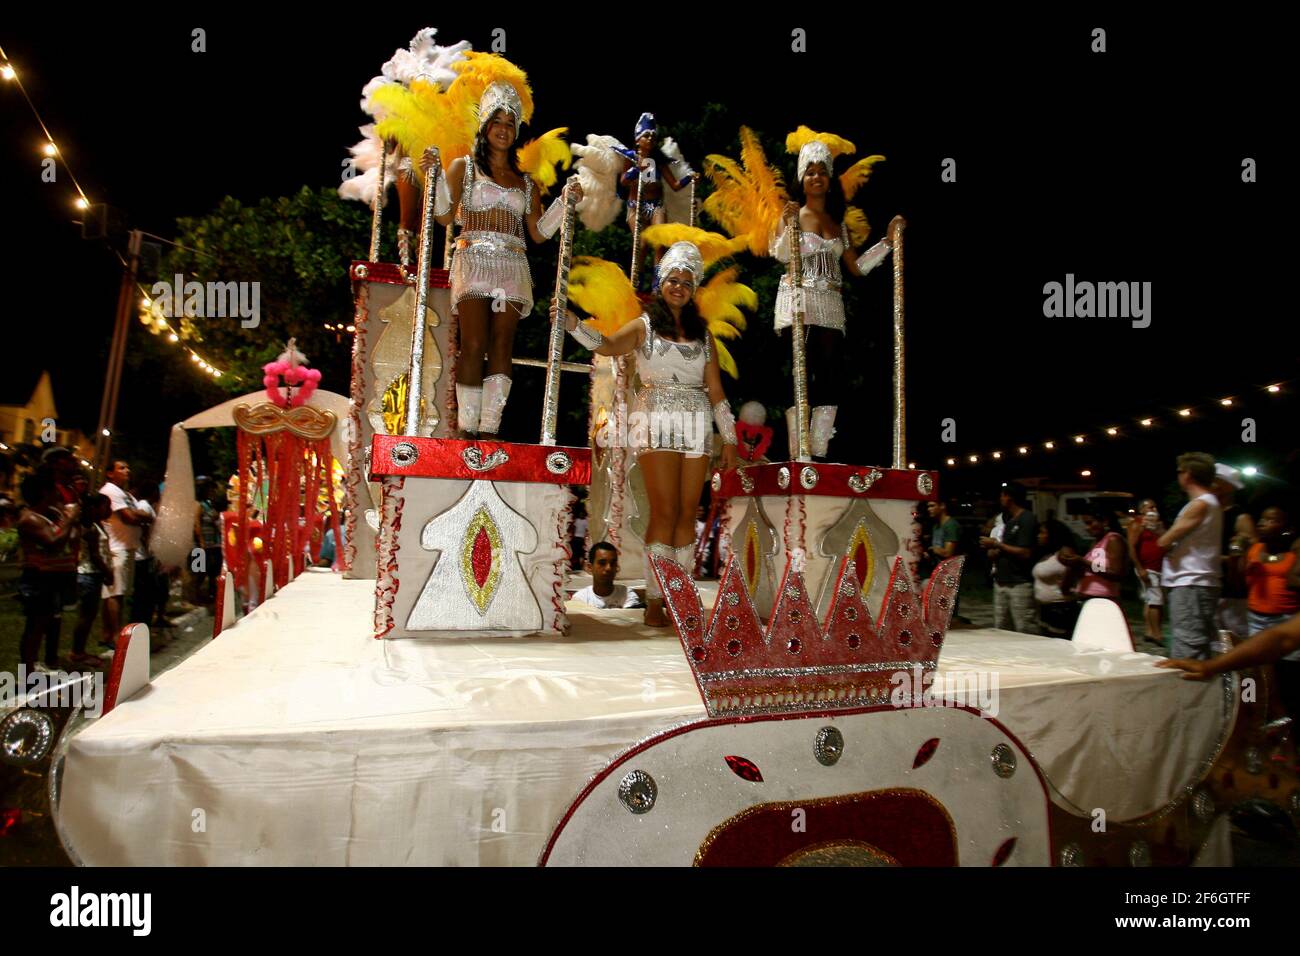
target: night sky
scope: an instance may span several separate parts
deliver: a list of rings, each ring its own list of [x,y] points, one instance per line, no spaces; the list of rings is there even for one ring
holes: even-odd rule
[[[637,39],[630,20],[578,21],[567,5],[531,22],[509,12],[461,22],[423,16],[383,17],[379,5],[280,22],[263,15],[154,12],[132,5],[116,15],[5,25],[0,40],[90,196],[128,211],[131,225],[169,237],[177,217],[207,213],[225,194],[247,201],[339,182],[340,163],[357,137],[359,88],[422,26],[437,25],[442,42],[465,38],[487,50],[496,25],[508,31],[506,55],[529,72],[538,106],[531,131],[566,125],[574,142],[591,132],[627,136],[642,109],[671,124],[712,101],[725,104],[733,121],[782,135],[800,123],[846,136],[865,154],[886,154],[860,198],[878,237],[894,213],[906,215],[910,459],[934,468],[946,459],[1089,431],[1089,445],[1000,467],[943,469],[949,491],[1035,474],[1064,478],[1092,466],[1101,485],[1146,492],[1173,478],[1172,454],[1195,447],[1279,474],[1294,466],[1296,386],[1274,398],[1262,386],[1296,377],[1295,304],[1281,294],[1295,250],[1277,237],[1295,204],[1279,142],[1294,106],[1283,98],[1284,31],[1259,14],[1248,24],[1193,20],[1138,26],[1120,17],[921,13],[908,22],[820,3],[776,23],[764,7],[731,5],[742,26],[685,8],[654,7],[654,29]],[[51,368],[61,416],[90,434],[95,425],[118,282],[117,261],[102,247],[80,240],[69,182],[40,183],[40,132],[13,85],[0,83],[0,196],[9,275],[0,313],[18,369]],[[890,428],[889,269],[861,280],[868,313],[850,315],[846,350],[869,381],[846,414],[861,452],[839,460],[888,464]],[[1043,315],[1043,285],[1071,274],[1086,280],[1152,282],[1152,324],[1142,330],[1123,320],[1049,319]],[[192,408],[151,409],[151,380],[196,375],[178,355],[124,381],[123,424],[150,422],[131,432],[131,452],[146,466],[165,457],[165,425],[221,398],[197,388]],[[769,315],[754,317],[737,353],[743,374],[747,350],[775,348]],[[1129,435],[1150,414],[1164,427],[1103,446],[1098,427],[1117,424]],[[1259,445],[1241,444],[1242,415],[1256,418]],[[1107,27],[1108,53],[1089,52],[1092,27]],[[790,30],[808,29],[808,53],[791,53]],[[1243,157],[1257,159],[1260,182],[1241,182]],[[191,30],[207,30],[207,53],[191,53]],[[939,441],[945,417],[957,420],[957,443]],[[957,160],[957,182],[939,181],[945,157]],[[727,389],[738,402],[753,395],[743,377]],[[1175,423],[1172,408],[1195,404],[1194,420]],[[1231,412],[1213,406],[1225,395],[1239,398]],[[682,142],[697,169],[702,156]]]

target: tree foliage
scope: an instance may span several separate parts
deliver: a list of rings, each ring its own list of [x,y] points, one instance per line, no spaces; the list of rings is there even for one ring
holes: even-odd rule
[[[322,388],[346,392],[350,365],[350,337],[325,328],[353,322],[353,304],[347,270],[350,261],[366,256],[371,216],[364,205],[343,201],[334,189],[303,189],[291,196],[265,199],[248,205],[228,196],[208,215],[178,219],[176,245],[166,252],[158,279],[165,282],[178,273],[188,281],[259,282],[260,320],[256,327],[244,329],[238,317],[183,320],[183,340],[215,365],[228,371],[217,383],[232,393],[255,390],[261,383],[261,365],[276,358],[290,337],[324,375]]]

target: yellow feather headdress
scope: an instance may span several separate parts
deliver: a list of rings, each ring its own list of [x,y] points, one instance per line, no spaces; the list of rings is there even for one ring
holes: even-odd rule
[[[821,162],[826,165],[829,176],[834,158],[844,155],[853,155],[856,151],[855,144],[833,133],[815,131],[801,124],[796,130],[788,135],[786,141],[787,152],[798,153],[797,175],[801,181],[805,170],[811,162]],[[846,200],[851,201],[857,192],[868,180],[875,164],[886,159],[884,155],[874,154],[856,162],[839,177]],[[845,214],[845,223],[849,230],[850,238],[854,245],[862,245],[870,231],[865,215],[859,210],[851,208]]]
[[[457,158],[470,154],[479,126],[479,106],[483,95],[493,83],[504,82],[513,87],[519,98],[522,112],[520,123],[527,123],[533,115],[533,98],[525,73],[505,58],[495,54],[466,51],[465,58],[452,65],[459,75],[445,91],[437,84],[419,80],[412,82],[408,90],[396,84],[383,87],[371,94],[370,108],[384,110],[384,119],[376,125],[376,134],[382,138],[397,140],[406,155],[418,159],[431,145],[438,148],[445,168]],[[549,144],[538,149],[548,150]]]
[[[748,239],[742,236],[738,239],[729,239],[721,234],[679,223],[665,223],[647,228],[642,234],[643,242],[654,248],[667,248],[678,242],[684,241],[692,243],[699,250],[706,268],[719,260],[729,257],[748,247]]]
[[[835,134],[815,131],[804,125],[800,125],[796,130],[788,135],[786,141],[787,152],[798,154],[803,147],[812,142],[820,142],[828,148],[833,158],[842,155],[851,155],[856,152],[856,146],[850,141]]]
[[[466,51],[465,58],[452,66],[460,74],[452,86],[463,83],[467,93],[472,93],[476,115],[479,100],[493,83],[504,82],[513,87],[520,100],[523,114],[519,119],[521,124],[530,122],[534,111],[532,92],[525,72],[505,58],[497,54],[471,51]],[[480,121],[488,118],[475,116],[475,132]]]
[[[779,171],[769,165],[757,137],[749,128],[742,127],[740,131],[741,147],[740,162],[719,154],[707,155],[704,166],[706,173],[717,188],[703,201],[702,208],[728,233],[737,239],[744,238],[750,251],[756,255],[767,255],[769,239],[780,219],[783,206],[788,199]]]

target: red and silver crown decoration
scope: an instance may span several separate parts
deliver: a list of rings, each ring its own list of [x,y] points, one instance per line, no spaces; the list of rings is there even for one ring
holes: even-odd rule
[[[752,604],[736,554],[731,556],[721,581],[718,598],[707,624],[698,591],[688,572],[671,559],[651,557],[665,600],[710,716],[810,711],[888,703],[895,672],[935,669],[955,603],[964,557],[943,560],[931,577],[924,595],[918,592],[901,558],[896,559],[878,620],[874,621],[865,603],[852,557],[843,558],[826,619],[819,624],[802,575],[788,560],[769,623],[765,629]]]

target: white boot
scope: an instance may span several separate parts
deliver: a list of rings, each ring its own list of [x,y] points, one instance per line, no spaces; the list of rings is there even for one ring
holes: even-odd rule
[[[693,580],[695,576],[695,557],[696,547],[693,543],[676,548],[676,560],[686,571]]]
[[[793,461],[798,459],[798,442],[796,412],[796,408],[792,407],[786,410],[786,419],[788,436],[789,454],[789,460]]]
[[[499,430],[503,411],[506,405],[512,382],[510,377],[500,373],[486,376],[483,381],[482,394],[482,407],[479,430],[482,434],[495,436]]]
[[[834,436],[835,432],[833,426],[838,406],[819,406],[812,409],[810,429],[810,449],[813,456],[821,458],[826,458],[829,440]]]
[[[457,383],[456,390],[458,409],[458,427],[461,432],[467,434],[477,434],[480,426],[480,414],[483,391],[483,386],[468,386]]]
[[[651,563],[651,556],[676,560],[677,556],[676,551],[672,546],[661,543],[650,543],[645,546],[644,554],[644,571],[646,580],[645,595],[647,601],[662,599],[663,595]]]

